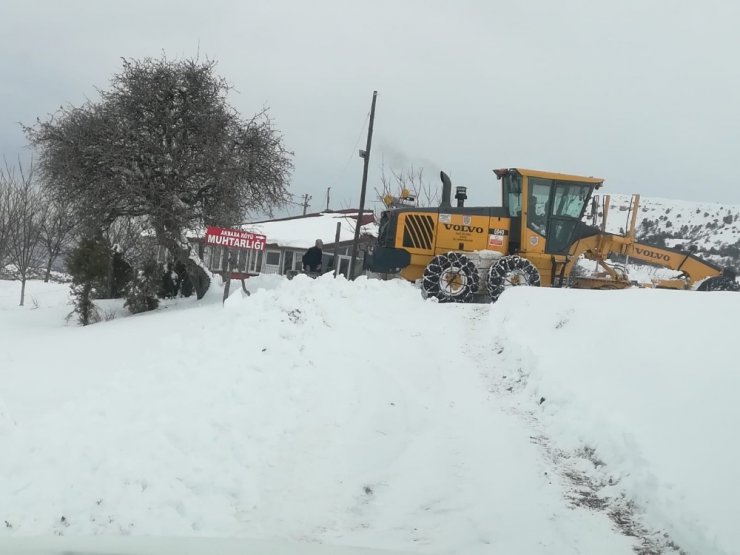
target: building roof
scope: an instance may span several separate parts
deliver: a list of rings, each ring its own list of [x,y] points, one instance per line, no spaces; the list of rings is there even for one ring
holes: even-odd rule
[[[321,239],[325,245],[333,244],[335,240],[337,223],[341,223],[340,234],[340,242],[353,240],[359,210],[354,209],[335,211],[329,211],[252,223],[241,226],[244,230],[265,235],[269,244],[276,244],[283,247],[292,247],[306,249],[314,245],[317,238]],[[361,235],[377,236],[377,226],[372,212],[363,212]]]

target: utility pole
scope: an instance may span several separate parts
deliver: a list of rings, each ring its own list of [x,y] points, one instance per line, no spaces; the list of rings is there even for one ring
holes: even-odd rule
[[[308,201],[312,199],[312,196],[308,195],[309,194],[304,194],[303,197],[304,201],[302,205],[303,207],[303,215],[305,216],[307,211],[308,205],[309,207]]]
[[[360,198],[360,203],[359,210],[355,227],[355,231],[349,268],[349,279],[353,279],[361,225],[364,209],[369,161],[372,138],[377,92],[377,91],[373,92],[367,140],[366,150],[360,150],[359,154],[364,160],[362,183]]]
[[[334,249],[334,278],[336,278],[338,274],[340,263],[338,256],[338,248],[337,246],[340,240],[341,226],[341,222],[337,222],[335,238]]]
[[[326,211],[329,211],[330,197],[330,191],[331,187],[327,187],[326,206]]]

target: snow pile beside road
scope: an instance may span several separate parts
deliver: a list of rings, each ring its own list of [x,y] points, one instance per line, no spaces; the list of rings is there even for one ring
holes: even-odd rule
[[[705,293],[655,290],[595,291],[524,289],[508,291],[491,310],[489,318],[496,344],[505,350],[497,358],[507,370],[506,382],[522,406],[532,406],[545,399],[534,412],[551,444],[567,453],[585,454],[581,469],[595,485],[592,493],[602,498],[617,498],[622,493],[635,502],[649,525],[667,530],[674,541],[691,554],[735,553],[739,544],[737,500],[740,494],[736,475],[740,464],[740,448],[734,440],[734,427],[740,420],[740,406],[736,399],[740,386],[740,351],[737,340],[737,318],[740,313],[740,296],[735,293]]]
[[[486,306],[445,306],[422,301],[416,289],[405,283],[323,278],[314,280],[299,276],[272,289],[259,289],[247,298],[237,290],[225,304],[180,303],[158,311],[80,328],[58,322],[56,330],[40,325],[44,311],[27,311],[40,321],[38,332],[16,334],[5,311],[2,324],[9,340],[0,353],[0,476],[0,536],[108,534],[245,537],[317,542],[425,552],[559,554],[573,549],[610,554],[628,553],[634,541],[618,534],[606,516],[582,509],[573,511],[564,500],[567,485],[553,474],[524,421],[499,409],[478,364],[464,349],[470,332],[485,323]]]

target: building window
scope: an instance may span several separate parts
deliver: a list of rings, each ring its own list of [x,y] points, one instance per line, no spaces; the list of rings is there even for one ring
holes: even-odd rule
[[[221,271],[222,269],[223,247],[211,247],[210,252],[210,259],[208,265],[212,271]]]
[[[280,251],[269,251],[266,253],[265,264],[271,266],[279,266],[280,262]]]
[[[260,273],[262,270],[263,251],[250,251],[249,266],[249,271],[253,273]]]
[[[283,261],[283,269],[281,273],[284,274],[293,269],[294,253],[295,252],[287,250],[285,253]]]
[[[239,252],[236,268],[239,272],[245,272],[247,268],[247,265],[250,251],[244,250]]]

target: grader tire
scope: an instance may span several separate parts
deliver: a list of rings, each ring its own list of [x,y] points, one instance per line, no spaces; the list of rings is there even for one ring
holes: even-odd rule
[[[435,297],[441,302],[464,303],[472,301],[473,297],[479,290],[480,278],[478,271],[473,262],[461,253],[451,252],[451,253],[438,255],[433,258],[424,270],[422,282],[423,293],[427,297]]]
[[[736,280],[723,276],[715,276],[707,279],[702,282],[697,289],[699,291],[740,291],[740,285]]]
[[[489,296],[494,303],[506,289],[515,286],[529,286],[540,287],[540,274],[536,267],[528,260],[519,256],[513,255],[501,258],[489,268],[487,285]]]

